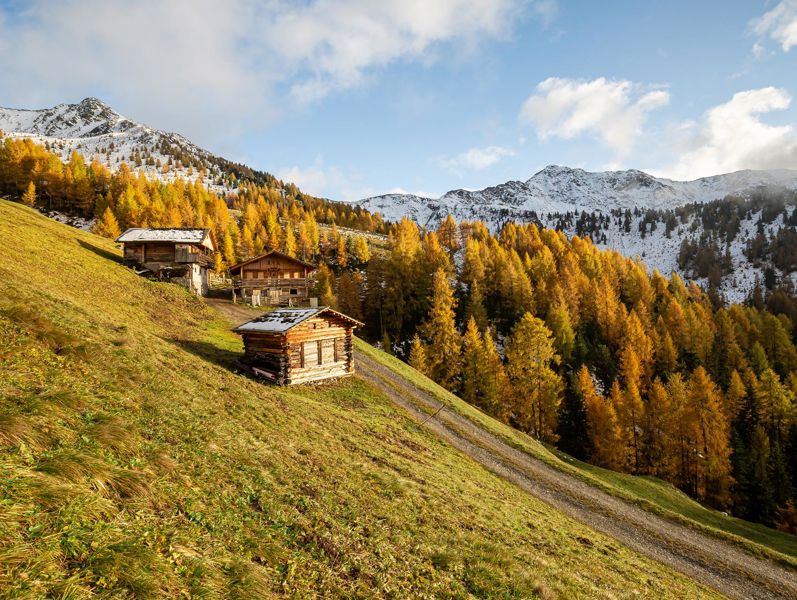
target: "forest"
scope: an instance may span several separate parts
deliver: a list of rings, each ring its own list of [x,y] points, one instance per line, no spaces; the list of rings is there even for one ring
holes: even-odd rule
[[[495,235],[482,223],[456,223],[449,215],[435,231],[423,230],[407,219],[391,224],[364,210],[308,196],[289,186],[240,180],[237,193],[221,198],[198,183],[152,181],[123,166],[114,173],[75,152],[67,163],[29,140],[3,139],[0,145],[0,192],[42,209],[97,218],[94,232],[112,238],[129,226],[202,226],[214,229],[221,244],[216,270],[270,248],[320,263],[316,293],[322,301],[366,322],[365,336],[489,414],[575,456],[608,469],[663,478],[705,504],[796,533],[797,435],[797,348],[795,344],[795,303],[789,289],[760,290],[744,305],[725,305],[675,274],[665,276],[611,250],[598,250],[586,233],[568,238],[560,231],[509,222]],[[369,233],[387,233],[385,246],[368,245]]]

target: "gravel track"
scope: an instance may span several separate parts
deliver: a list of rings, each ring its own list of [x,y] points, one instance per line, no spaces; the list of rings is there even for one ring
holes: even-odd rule
[[[797,573],[779,564],[757,557],[730,543],[654,514],[592,486],[576,477],[556,469],[508,444],[463,416],[445,408],[430,420],[429,415],[439,409],[441,401],[362,353],[355,352],[357,375],[379,389],[436,435],[478,462],[492,472],[508,480],[572,518],[617,540],[637,552],[683,573],[731,598],[748,599],[797,599]]]

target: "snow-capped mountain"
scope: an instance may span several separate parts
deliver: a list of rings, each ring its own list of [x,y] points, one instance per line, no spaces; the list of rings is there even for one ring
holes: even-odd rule
[[[797,189],[797,170],[741,171],[683,182],[653,176],[638,170],[595,172],[552,165],[543,169],[526,181],[512,181],[475,191],[459,189],[450,191],[436,199],[407,194],[391,194],[373,197],[358,201],[359,205],[373,212],[380,212],[387,220],[397,220],[407,215],[420,224],[434,227],[450,213],[457,220],[481,220],[496,230],[507,220],[524,221],[547,214],[577,211],[596,211],[606,213],[614,209],[665,209],[724,198],[729,195],[746,195],[757,188],[773,186]]]
[[[60,104],[52,108],[35,110],[0,108],[0,130],[11,137],[29,137],[61,155],[67,161],[73,150],[77,150],[89,161],[95,158],[114,171],[124,162],[131,168],[168,181],[178,176],[186,179],[197,179],[200,169],[205,171],[204,183],[219,191],[224,185],[224,175],[241,167],[203,150],[179,134],[161,131],[131,120],[119,114],[100,100],[90,97],[76,104]]]
[[[797,190],[797,170],[741,171],[683,182],[656,177],[638,170],[599,172],[595,173],[559,166],[548,166],[526,181],[511,181],[477,191],[453,190],[436,199],[407,194],[390,194],[360,200],[359,205],[392,221],[408,216],[421,225],[434,228],[450,213],[456,220],[483,221],[495,232],[507,221],[535,222],[544,226],[563,230],[568,235],[589,235],[599,247],[614,249],[629,257],[640,257],[649,267],[668,274],[674,271],[708,285],[709,278],[695,271],[693,260],[682,252],[684,242],[703,245],[703,268],[706,262],[705,247],[717,248],[716,263],[723,262],[721,279],[717,285],[729,301],[742,301],[757,281],[763,281],[768,268],[782,281],[789,279],[797,283],[797,272],[781,269],[770,259],[752,261],[746,251],[760,233],[771,243],[794,214],[797,195],[780,194],[766,209],[748,199],[757,191],[776,190]],[[726,201],[716,210],[726,215],[738,214],[738,229],[731,239],[727,232],[707,224],[715,221],[704,218],[703,206],[730,197],[740,197],[739,203]],[[677,217],[671,210],[681,208]]]

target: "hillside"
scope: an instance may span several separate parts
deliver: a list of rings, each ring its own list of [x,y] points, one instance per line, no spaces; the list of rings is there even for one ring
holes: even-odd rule
[[[419,427],[376,389],[357,377],[334,385],[281,390],[263,385],[234,372],[240,343],[216,313],[178,287],[145,281],[117,263],[118,252],[105,240],[49,220],[19,205],[0,201],[0,239],[15,239],[0,256],[0,274],[4,283],[0,307],[2,415],[0,419],[2,486],[0,509],[0,588],[4,597],[256,597],[326,595],[362,597],[636,597],[641,594],[677,598],[714,597],[711,591],[565,516],[488,471]]]

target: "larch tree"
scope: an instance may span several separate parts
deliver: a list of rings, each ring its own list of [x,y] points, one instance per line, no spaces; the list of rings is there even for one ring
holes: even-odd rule
[[[485,409],[506,423],[509,419],[509,415],[514,408],[512,401],[513,395],[512,387],[506,372],[505,367],[489,330],[485,330],[483,337],[485,377],[482,402]]]
[[[460,372],[460,360],[461,338],[456,328],[455,317],[455,301],[448,275],[444,269],[438,269],[435,273],[433,282],[432,301],[426,320],[421,327],[421,331],[428,342],[427,354],[431,376],[437,383],[450,390],[456,389]]]
[[[292,257],[296,256],[297,247],[295,235],[292,227],[289,223],[285,228],[284,234],[283,245],[283,252],[287,255]]]
[[[313,291],[314,295],[318,298],[319,304],[325,306],[329,306],[336,309],[338,302],[334,292],[334,276],[329,268],[326,264],[322,264],[319,268],[316,274],[316,282]]]
[[[633,465],[634,472],[639,472],[642,449],[641,431],[644,426],[644,417],[645,407],[642,400],[639,387],[641,375],[639,362],[635,350],[628,344],[624,349],[621,356],[621,370],[625,386],[625,390],[621,397],[619,406],[616,407],[622,430],[629,449],[629,458]]]
[[[96,234],[114,240],[122,234],[118,223],[110,207],[107,207],[95,224],[92,231]]]
[[[339,235],[336,248],[336,258],[338,267],[343,268],[347,268],[349,260],[348,259],[347,244],[346,242],[347,238]]]
[[[507,342],[505,351],[508,365],[507,372],[513,387],[518,405],[518,419],[522,427],[539,439],[555,443],[558,412],[563,386],[561,378],[551,367],[559,362],[559,358],[554,349],[554,342],[550,333],[543,321],[535,317],[530,313],[526,313],[513,329]]]
[[[460,395],[462,399],[471,404],[483,408],[482,404],[483,392],[485,385],[484,377],[485,359],[484,344],[475,320],[471,317],[468,322],[462,345],[462,384],[460,390]]]
[[[645,463],[650,473],[667,480],[671,479],[672,473],[672,457],[675,445],[674,422],[674,412],[669,394],[663,383],[657,378],[651,386],[648,395],[645,414],[646,420],[644,448],[645,448]]]
[[[419,335],[416,333],[413,337],[411,342],[409,356],[409,365],[419,372],[425,375],[429,376],[428,360],[425,347]]]
[[[723,413],[721,392],[713,382],[704,368],[700,366],[695,369],[689,381],[687,397],[697,455],[695,463],[696,469],[697,496],[715,506],[724,508],[729,502],[730,473],[730,445],[728,425]]]
[[[624,449],[620,428],[614,406],[596,391],[592,377],[586,365],[582,365],[578,375],[578,384],[587,418],[587,428],[589,439],[589,456],[592,463],[602,467],[617,470],[623,465]]]
[[[30,181],[25,192],[23,194],[21,199],[23,204],[27,206],[34,206],[36,202],[37,196],[36,187],[33,181]]]

